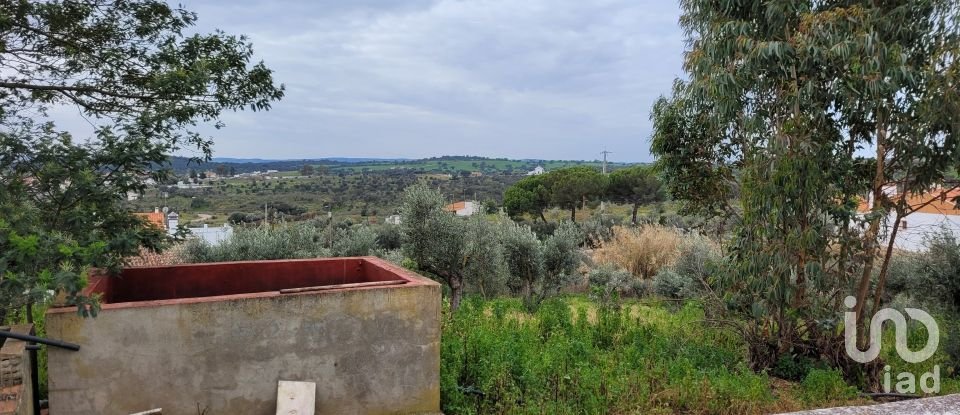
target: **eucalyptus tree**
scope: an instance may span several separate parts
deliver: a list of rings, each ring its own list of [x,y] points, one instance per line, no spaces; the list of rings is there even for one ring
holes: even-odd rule
[[[453,310],[458,309],[465,289],[468,285],[481,287],[484,282],[502,277],[504,269],[503,256],[495,227],[479,215],[464,219],[444,210],[445,201],[441,193],[422,184],[417,184],[404,190],[402,206],[400,210],[402,250],[407,257],[413,260],[417,269],[430,275],[446,284],[450,291],[450,303]]]
[[[953,0],[885,1],[811,1],[787,2],[683,0],[681,22],[689,41],[684,66],[689,78],[675,82],[672,97],[660,99],[653,108],[654,133],[652,147],[668,189],[686,211],[738,217],[738,229],[730,245],[730,268],[715,280],[727,309],[745,316],[747,323],[739,327],[748,339],[753,367],[767,367],[785,354],[798,352],[842,360],[834,326],[843,298],[852,291],[857,297],[860,318],[871,291],[879,300],[895,232],[883,257],[877,284],[871,284],[883,223],[891,209],[897,218],[912,211],[904,196],[936,190],[960,161],[957,137],[960,121],[957,9]],[[871,212],[858,217],[856,207],[868,193],[876,202]],[[899,197],[893,198],[886,190],[896,184]],[[740,203],[730,203],[736,193]]]
[[[264,110],[283,95],[283,88],[274,84],[271,71],[261,63],[252,62],[253,52],[247,38],[218,32],[211,34],[188,34],[198,16],[158,0],[107,0],[36,1],[14,0],[0,3],[0,218],[0,313],[43,299],[51,292],[61,293],[80,305],[80,313],[96,312],[96,300],[80,296],[89,266],[116,269],[126,256],[137,253],[141,247],[161,249],[165,234],[147,226],[127,212],[122,201],[127,192],[144,192],[147,177],[163,182],[170,176],[162,167],[175,150],[191,150],[208,160],[212,141],[194,128],[206,122],[220,128],[219,115],[226,110]],[[56,124],[69,113],[78,114],[90,124],[93,134],[75,137]]]

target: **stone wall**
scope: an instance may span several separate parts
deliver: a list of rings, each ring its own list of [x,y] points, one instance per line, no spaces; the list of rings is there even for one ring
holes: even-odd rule
[[[13,339],[6,339],[0,349],[0,415],[28,415],[33,413],[32,406],[32,398],[30,364],[30,356],[26,348],[26,343],[22,341]],[[23,324],[3,329],[22,334],[31,334],[33,325]]]

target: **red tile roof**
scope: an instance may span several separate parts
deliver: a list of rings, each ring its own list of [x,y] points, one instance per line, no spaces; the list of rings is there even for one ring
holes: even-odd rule
[[[466,202],[462,201],[460,202],[456,202],[448,205],[443,209],[449,212],[455,212],[466,208]]]
[[[166,224],[165,217],[164,213],[160,212],[152,212],[148,213],[134,213],[134,215],[138,216],[146,220],[148,224],[151,224],[158,227],[163,230],[167,229],[166,228]]]
[[[948,215],[960,215],[960,210],[954,200],[960,197],[960,189],[954,189],[945,192],[941,189],[937,189],[920,195],[908,196],[907,201],[908,205],[912,207],[915,212],[930,213]],[[863,200],[858,207],[859,213],[865,213],[869,211],[870,207],[866,200]],[[893,200],[897,200],[896,194],[888,196]]]

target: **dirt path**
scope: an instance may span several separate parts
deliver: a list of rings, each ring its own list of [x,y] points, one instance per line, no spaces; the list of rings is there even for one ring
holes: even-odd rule
[[[190,221],[192,223],[197,223],[205,221],[212,219],[213,214],[198,213],[196,218]]]

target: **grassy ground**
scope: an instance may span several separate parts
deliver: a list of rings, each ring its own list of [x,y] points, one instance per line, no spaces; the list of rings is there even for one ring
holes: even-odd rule
[[[451,414],[509,413],[514,414],[684,413],[705,414],[753,414],[868,403],[833,370],[813,369],[801,383],[791,383],[747,369],[744,343],[732,333],[702,325],[703,310],[692,302],[678,309],[653,302],[630,302],[619,308],[599,307],[581,295],[546,301],[535,314],[525,311],[517,299],[501,299],[485,302],[475,299],[466,302],[458,313],[444,316],[441,373],[441,389],[443,412]]]

